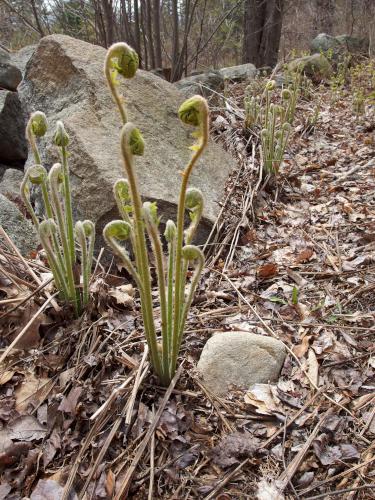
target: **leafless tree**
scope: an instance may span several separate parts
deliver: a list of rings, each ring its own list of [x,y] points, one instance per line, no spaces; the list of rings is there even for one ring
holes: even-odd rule
[[[250,62],[254,64],[258,67],[265,66],[273,66],[277,63],[283,16],[284,0],[246,0],[244,10],[244,30],[243,53],[243,62]]]
[[[333,34],[333,28],[335,12],[335,0],[315,0],[315,8],[316,12],[315,25],[315,30],[316,34],[320,33]]]

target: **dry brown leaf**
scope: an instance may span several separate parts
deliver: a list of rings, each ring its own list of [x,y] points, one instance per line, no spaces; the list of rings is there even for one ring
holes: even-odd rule
[[[16,349],[30,349],[39,345],[40,341],[39,328],[42,323],[46,322],[46,316],[44,313],[40,313],[33,321],[31,325],[29,326],[15,346]],[[18,327],[11,339],[12,340],[16,337],[27,324],[36,313],[40,307],[33,301],[29,301],[22,310],[22,315],[19,311],[19,317],[17,321],[17,325]]]
[[[302,339],[302,340],[301,344],[294,346],[293,351],[296,356],[300,359],[301,358],[305,355],[309,348],[309,342],[312,336],[310,335],[305,335]]]
[[[83,388],[78,386],[79,387],[73,387],[69,393],[68,396],[63,398],[58,408],[58,410],[73,415],[75,415],[78,402],[83,390]]]
[[[16,419],[9,423],[6,429],[8,437],[13,440],[20,441],[30,441],[39,440],[45,437],[47,431],[39,422],[36,418],[30,415],[25,415]]]
[[[295,260],[296,263],[305,263],[310,261],[314,254],[314,250],[312,248],[308,247],[300,252],[297,256]]]
[[[21,413],[27,409],[29,404],[31,404],[35,407],[41,404],[50,391],[54,383],[52,379],[39,377],[38,378],[32,373],[27,373],[22,383],[15,389],[16,407],[17,411]]]
[[[245,394],[244,399],[245,403],[252,405],[256,408],[256,413],[264,415],[272,415],[276,413],[279,413],[283,414],[284,412],[281,406],[277,397],[277,388],[269,384],[254,384],[249,391]]]
[[[14,371],[5,371],[1,373],[0,374],[0,385],[4,385],[5,384],[10,380],[11,380],[15,373]]]
[[[257,273],[258,277],[264,279],[272,277],[278,274],[278,266],[274,263],[268,263],[261,266],[257,269]]]
[[[222,468],[225,468],[238,463],[245,458],[253,456],[259,447],[260,441],[258,438],[247,432],[243,433],[239,432],[235,432],[224,437],[221,441],[212,451],[213,459],[214,463]]]
[[[266,479],[262,479],[258,484],[258,488],[256,496],[257,500],[284,500],[284,496],[282,492],[280,492],[275,483],[270,482]]]
[[[72,379],[75,372],[75,368],[73,367],[74,368],[70,368],[64,371],[59,374],[59,382],[60,390],[63,390],[68,382],[70,382]]]
[[[131,307],[134,302],[133,295],[134,297],[134,287],[130,284],[125,284],[127,285],[122,285],[115,288],[109,290],[108,295],[114,298],[117,304],[122,305],[126,307]]]
[[[27,296],[27,290],[23,290],[22,286],[21,289],[15,286],[13,282],[4,276],[0,276],[0,291],[4,292],[6,296],[6,298],[11,299],[18,297],[22,298],[23,295]]]
[[[300,274],[293,270],[289,268],[286,268],[287,275],[297,284],[300,289],[301,290],[308,282],[307,280],[303,278]]]
[[[33,492],[30,497],[30,500],[61,500],[63,497],[64,488],[59,484],[57,482],[50,479],[40,479],[37,484]],[[74,495],[75,499],[77,497]]]
[[[8,499],[8,494],[9,494],[12,488],[8,483],[2,483],[4,484],[0,484],[0,500],[6,500],[7,497]]]
[[[319,378],[319,366],[314,350],[310,348],[308,352],[308,361],[307,359],[308,365],[308,374],[310,378],[314,383],[317,387],[318,386]]]
[[[110,498],[112,498],[115,486],[115,476],[111,469],[109,469],[106,476],[105,488],[108,496]]]

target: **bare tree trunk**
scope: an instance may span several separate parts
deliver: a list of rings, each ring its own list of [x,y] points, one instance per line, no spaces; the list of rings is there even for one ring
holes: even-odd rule
[[[149,69],[148,58],[148,50],[146,32],[146,9],[145,0],[141,0],[141,13],[140,18],[141,32],[143,40],[144,54],[144,67],[146,70]]]
[[[114,22],[113,1],[111,0],[102,0],[102,4],[104,13],[104,17],[106,26],[106,46],[108,47],[113,44],[114,40]]]
[[[154,37],[155,59],[155,63],[157,68],[162,68],[162,59],[161,38],[161,34],[160,11],[160,0],[153,0],[153,33]]]
[[[316,11],[315,27],[316,33],[320,33],[333,34],[333,29],[335,9],[335,0],[316,0],[315,9],[316,7]]]
[[[207,0],[204,0],[203,10],[201,14],[201,20],[199,30],[199,34],[197,46],[196,54],[194,58],[194,69],[197,69],[199,52],[202,40],[204,28],[204,23],[207,5]]]
[[[175,82],[178,72],[178,63],[180,51],[179,36],[179,27],[178,4],[178,0],[172,0],[172,18],[173,28],[172,47],[173,45],[172,52],[172,63],[171,80]]]
[[[148,44],[149,54],[151,69],[155,69],[155,55],[153,42],[152,21],[152,15],[151,0],[146,0],[146,22],[147,40]]]
[[[102,46],[106,47],[108,46],[106,26],[103,16],[102,8],[100,0],[94,0],[93,3],[95,15],[95,33],[97,41]]]
[[[243,61],[245,63],[250,62],[254,64],[258,67],[265,66],[273,66],[277,63],[283,16],[284,0],[246,0],[244,14],[244,28]]]
[[[246,0],[244,14],[244,31],[243,54],[243,62],[246,63],[250,62],[259,67],[259,55],[262,38],[262,34],[265,15],[266,2],[261,0]]]
[[[141,59],[141,39],[140,24],[139,9],[138,0],[134,0],[133,7],[134,5],[134,33],[135,45],[134,47],[138,54]]]
[[[35,4],[35,0],[30,0],[31,5],[33,13],[37,28],[41,36],[43,37],[45,34],[40,21],[38,12]]]
[[[284,0],[276,0],[272,1],[268,1],[267,4],[265,22],[262,33],[261,54],[262,61],[261,66],[268,66],[273,67],[277,64],[282,25],[283,14]]]
[[[190,30],[191,25],[190,8],[190,0],[185,0],[185,12],[184,35],[184,41],[182,49],[182,64],[184,68],[184,73],[186,77],[187,75],[188,57],[188,37]],[[192,12],[191,17],[193,14]],[[194,6],[193,9],[194,11]]]
[[[126,4],[125,0],[121,0],[121,32],[123,33],[123,37],[125,40],[127,42],[138,51],[135,46],[135,38],[131,29],[129,17],[131,16],[131,11],[129,16],[129,7],[126,6]]]

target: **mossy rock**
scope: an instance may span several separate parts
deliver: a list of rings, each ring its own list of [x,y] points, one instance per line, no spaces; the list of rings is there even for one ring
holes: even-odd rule
[[[346,55],[355,56],[364,56],[368,55],[369,41],[364,38],[355,37],[347,35],[341,35],[334,37],[324,33],[317,35],[311,43],[311,53],[322,53],[329,56],[336,63],[343,59]]]
[[[332,66],[326,57],[322,54],[312,54],[299,58],[295,59],[288,64],[289,71],[300,71],[317,83],[324,81],[328,79],[332,76],[333,72]]]

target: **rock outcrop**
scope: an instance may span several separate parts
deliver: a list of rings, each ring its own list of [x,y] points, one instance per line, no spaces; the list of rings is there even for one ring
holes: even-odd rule
[[[211,70],[206,72],[197,74],[187,77],[175,82],[174,86],[182,92],[185,97],[190,97],[196,94],[199,94],[207,97],[211,96],[215,92],[221,93],[224,88],[224,79],[220,72],[216,70]]]
[[[26,66],[36,49],[36,45],[29,45],[22,48],[18,51],[11,54],[11,63],[19,69],[23,76],[26,70]]]
[[[7,168],[3,173],[0,183],[0,193],[12,200],[16,199],[20,197],[20,186],[22,182],[24,175],[23,171],[11,168]],[[1,170],[1,164],[0,167]]]
[[[31,251],[36,249],[38,245],[38,238],[31,222],[24,217],[16,205],[5,196],[0,193],[0,224],[17,247],[24,256],[27,256]]]
[[[63,120],[70,137],[69,154],[76,217],[92,219],[97,225],[99,233],[105,223],[118,216],[112,193],[113,182],[124,175],[120,154],[119,137],[121,127],[119,113],[113,102],[103,75],[105,49],[62,35],[51,35],[41,40],[27,65],[24,79],[19,88],[20,99],[28,113],[38,110],[46,113],[50,127],[40,146],[43,161],[48,169],[58,158],[56,149],[52,144],[53,129],[57,120]],[[119,89],[126,99],[129,119],[141,129],[146,143],[144,156],[137,158],[136,168],[140,183],[141,193],[145,199],[156,200],[164,221],[175,214],[181,177],[180,173],[190,156],[188,147],[192,144],[191,131],[179,121],[176,111],[185,98],[173,85],[148,72],[138,71],[135,78],[121,82]],[[206,236],[219,211],[219,202],[222,198],[225,181],[234,163],[233,159],[218,145],[211,143],[192,175],[191,185],[200,188],[204,195],[206,203],[201,229],[200,240]]]
[[[204,385],[213,393],[220,396],[225,396],[233,385],[238,388],[249,389],[253,384],[273,382],[277,380],[286,356],[285,348],[281,341],[276,339],[257,334],[239,331],[214,334],[208,341],[203,350],[197,367],[203,379]]]
[[[27,147],[25,137],[25,130],[24,117],[20,101],[17,92],[13,92],[5,90],[0,90],[0,163],[7,165],[13,165],[22,167],[27,157]]]
[[[22,79],[22,74],[20,70],[15,66],[7,62],[0,62],[0,89],[4,89],[12,91],[16,91],[18,86]]]

